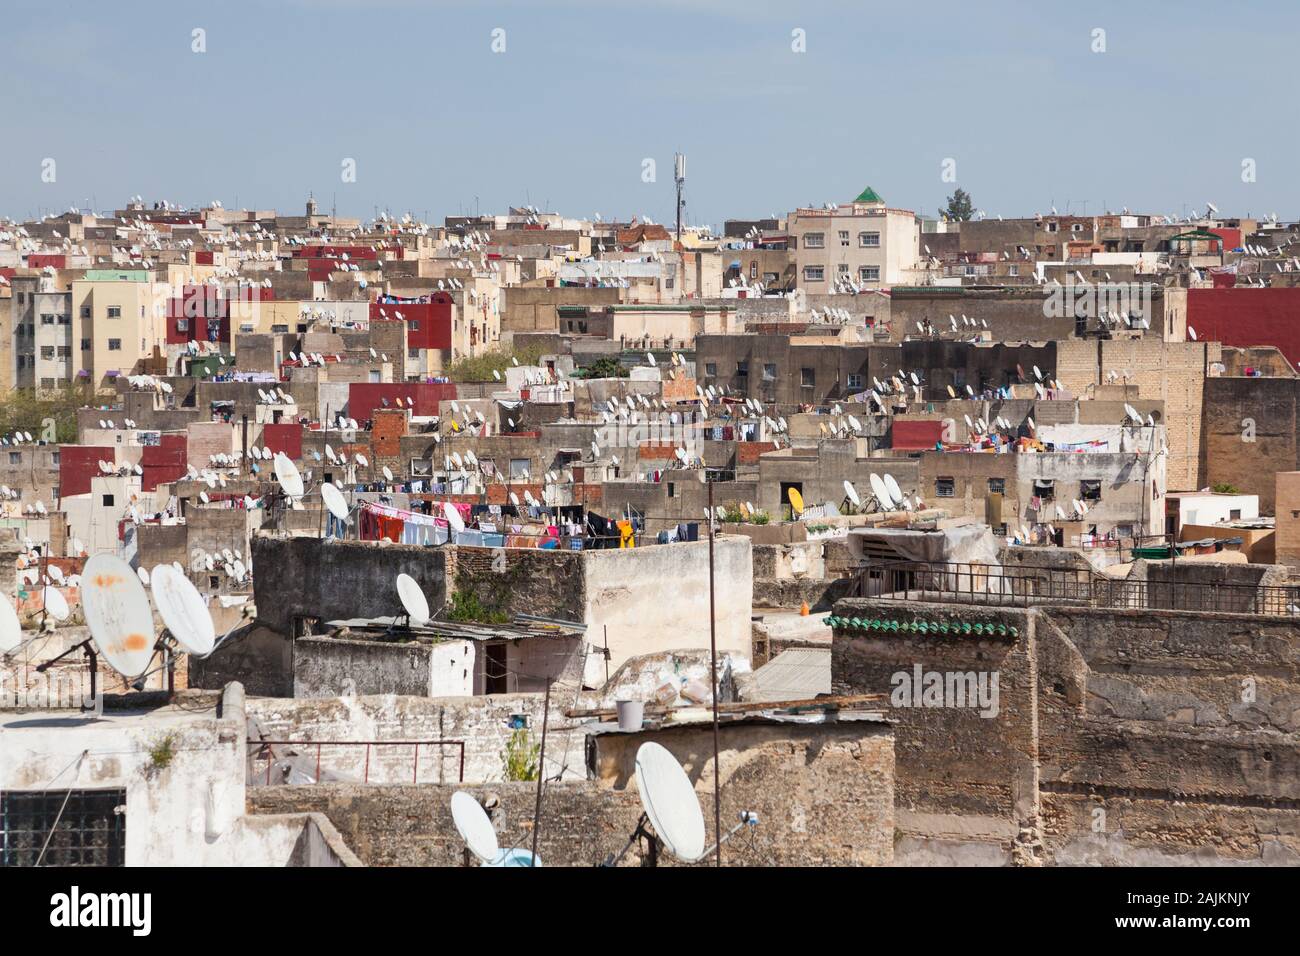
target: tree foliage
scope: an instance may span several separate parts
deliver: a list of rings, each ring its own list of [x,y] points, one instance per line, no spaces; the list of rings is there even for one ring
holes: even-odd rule
[[[537,365],[543,351],[538,345],[508,350],[499,350],[457,360],[448,367],[446,374],[454,382],[476,382],[495,381],[493,371],[499,372],[504,383],[505,371],[516,362],[520,365]]]
[[[970,194],[958,187],[953,194],[948,198],[945,213],[948,218],[952,220],[965,221],[970,220],[974,212],[973,204]]]
[[[0,397],[0,434],[7,435],[19,430],[30,432],[37,439],[49,439],[46,429],[46,420],[53,420],[55,429],[53,440],[60,443],[76,442],[77,436],[77,410],[89,404],[89,398],[79,387],[69,384],[59,389],[43,389],[38,393],[32,389],[15,389]]]

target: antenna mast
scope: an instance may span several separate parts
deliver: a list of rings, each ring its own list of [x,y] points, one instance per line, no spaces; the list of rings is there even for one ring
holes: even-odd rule
[[[682,211],[684,207],[683,190],[685,179],[685,166],[686,158],[683,153],[675,153],[674,177],[676,192],[676,241],[680,244],[682,231]]]

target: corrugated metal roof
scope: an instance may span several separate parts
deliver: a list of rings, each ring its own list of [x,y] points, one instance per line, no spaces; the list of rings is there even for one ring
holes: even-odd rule
[[[831,692],[831,648],[792,648],[786,650],[754,672],[754,693],[752,699],[760,701],[774,701],[808,699]]]

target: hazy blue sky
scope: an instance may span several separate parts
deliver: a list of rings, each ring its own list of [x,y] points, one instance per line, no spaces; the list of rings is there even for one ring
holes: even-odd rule
[[[1179,214],[1213,200],[1225,214],[1297,216],[1297,127],[1292,85],[1269,80],[1287,74],[1300,28],[1300,4],[1097,2],[766,2],[762,0],[317,0],[107,3],[5,4],[0,24],[0,214],[22,216],[81,204],[113,209],[131,196],[298,211],[309,190],[343,214],[370,217],[376,206],[437,217],[475,208],[497,211],[525,202],[574,215],[672,217],[672,153],[688,154],[688,220],[701,223],[784,212],[800,204],[849,200],[869,183],[892,205],[932,213],[954,186],[939,178],[944,158],[956,159],[957,180],[990,215],[1129,208]],[[641,182],[642,159],[657,159],[658,183]],[[340,182],[341,161],[356,159],[357,182]],[[206,29],[207,53],[190,51],[195,27]],[[57,182],[41,182],[41,161],[57,161]],[[1242,183],[1242,159],[1257,163],[1257,182]],[[1092,53],[1094,27],[1106,30],[1106,53]],[[491,52],[493,28],[505,29],[506,52]],[[794,29],[806,30],[806,53],[791,52]]]

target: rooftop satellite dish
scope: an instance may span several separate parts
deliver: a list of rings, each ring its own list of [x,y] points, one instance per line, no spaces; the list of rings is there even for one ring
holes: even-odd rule
[[[280,453],[275,456],[274,463],[274,471],[284,493],[293,498],[301,497],[305,490],[303,480],[296,465],[284,453]]]
[[[348,514],[349,508],[341,492],[333,484],[326,482],[321,485],[321,493],[324,504],[332,515],[340,521],[346,521]]]
[[[64,595],[54,587],[48,585],[42,589],[43,609],[57,621],[66,620],[70,614],[70,610]]]
[[[202,597],[188,577],[169,565],[157,565],[152,572],[154,602],[169,632],[183,649],[193,655],[204,656],[211,652],[215,644],[215,628],[210,614]]]
[[[698,861],[705,854],[705,823],[698,799],[687,775],[678,762],[666,748],[654,742],[646,742],[639,748],[635,761],[635,774],[643,808],[658,838],[673,855],[686,862]]]
[[[873,473],[869,475],[869,480],[873,494],[881,506],[885,510],[891,510],[894,503],[887,488],[882,480],[878,475]]]
[[[460,532],[465,530],[465,523],[459,511],[453,503],[445,501],[442,504],[443,512],[452,530],[456,532]]]
[[[95,645],[109,664],[125,678],[134,679],[144,672],[153,654],[153,620],[148,598],[140,581],[126,562],[112,554],[102,553],[89,558],[83,570],[82,603],[85,619]]]
[[[369,465],[368,459],[362,453],[357,453],[354,457],[358,465],[364,468],[368,467]]]
[[[904,497],[897,482],[891,474],[887,473],[883,476],[884,484],[892,500],[896,502],[902,502]]]
[[[860,497],[852,484],[849,480],[845,479],[843,485],[846,495],[853,505],[856,507],[861,505]]]
[[[150,583],[150,576],[148,571],[143,567],[139,567],[136,572],[139,579],[143,585],[148,586]]]
[[[396,585],[399,598],[410,622],[421,626],[430,620],[430,609],[426,596],[417,582],[409,574],[402,573],[397,576]]]
[[[7,597],[0,595],[0,655],[6,654],[20,644],[22,640],[22,634],[21,625],[15,609],[12,603]]]
[[[501,853],[497,836],[490,819],[480,804],[469,794],[463,791],[458,791],[451,797],[451,810],[456,829],[472,854],[485,864],[494,864],[501,858]]]
[[[801,494],[798,489],[791,487],[786,494],[793,511],[797,515],[801,515],[805,509],[804,501]]]
[[[393,473],[391,471],[387,466],[383,466],[382,471],[384,477],[387,482],[392,482],[394,479]]]

